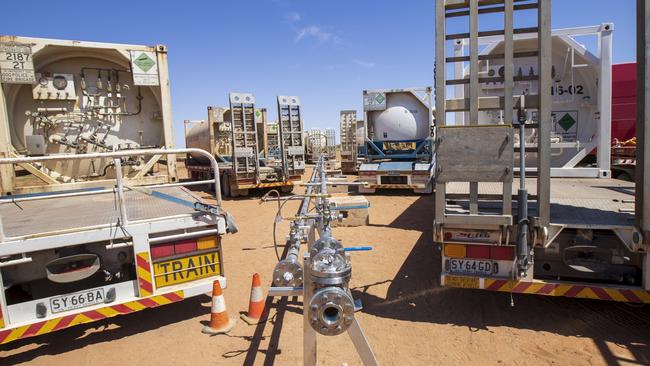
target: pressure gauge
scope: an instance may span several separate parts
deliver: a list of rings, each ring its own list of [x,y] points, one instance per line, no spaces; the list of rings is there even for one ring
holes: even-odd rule
[[[56,88],[58,90],[64,90],[67,86],[68,83],[65,77],[60,75],[58,75],[54,77],[52,83],[55,89]]]
[[[48,79],[45,77],[41,77],[39,80],[39,84],[42,86],[46,86],[48,83]]]

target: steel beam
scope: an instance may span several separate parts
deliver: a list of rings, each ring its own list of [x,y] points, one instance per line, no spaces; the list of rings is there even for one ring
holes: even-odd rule
[[[538,134],[538,156],[537,163],[538,178],[537,182],[538,202],[538,214],[540,225],[544,227],[548,226],[550,222],[550,170],[551,152],[550,145],[551,123],[551,106],[552,102],[551,93],[552,46],[551,29],[551,0],[539,0],[538,15],[538,23],[539,75],[539,106],[538,121],[539,125]]]
[[[164,128],[164,147],[167,149],[174,149],[173,126],[173,116],[171,102],[171,93],[168,66],[167,48],[163,45],[157,45],[155,48],[158,61],[159,78],[161,99],[163,124]],[[177,181],[176,156],[172,155],[166,155],[167,164],[168,184]]]
[[[599,127],[599,148],[597,151],[597,165],[601,171],[600,176],[608,179],[611,175],[611,134],[612,112],[612,38],[613,24],[604,24],[599,35],[600,61],[600,69],[599,92],[598,102],[600,114]]]
[[[469,35],[470,71],[469,94],[470,103],[469,116],[469,125],[478,125],[479,111],[479,79],[478,40],[479,36],[478,23],[478,1],[470,1],[469,8]],[[470,182],[470,195],[469,208],[470,214],[474,215],[478,214],[478,182]]]
[[[649,80],[650,58],[650,0],[637,0],[637,123],[636,128],[637,140],[636,188],[635,211],[637,224],[642,232],[646,244],[650,244],[650,149],[648,145],[650,141],[650,84]]]

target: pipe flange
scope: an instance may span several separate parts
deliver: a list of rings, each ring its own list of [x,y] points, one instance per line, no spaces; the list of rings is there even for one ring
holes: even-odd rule
[[[346,291],[338,287],[329,287],[318,290],[313,296],[309,304],[308,316],[311,326],[317,332],[323,335],[330,336],[338,335],[346,331],[352,323],[354,319],[354,302],[350,294]]]
[[[326,248],[336,251],[343,250],[343,247],[340,241],[330,236],[326,236],[319,239],[314,243],[310,249],[310,257],[313,258],[321,251]]]
[[[300,264],[296,261],[285,259],[276,264],[273,274],[273,281],[275,286],[282,287],[298,287],[302,286],[303,280],[303,270]]]

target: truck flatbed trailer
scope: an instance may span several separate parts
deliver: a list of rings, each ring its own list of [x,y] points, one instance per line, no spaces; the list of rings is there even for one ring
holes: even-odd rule
[[[247,196],[250,190],[275,188],[279,189],[284,193],[291,193],[296,183],[301,181],[301,176],[292,176],[287,180],[258,182],[253,178],[244,178],[234,179],[234,171],[231,164],[227,162],[220,163],[221,185],[224,192],[224,196],[229,197]],[[212,170],[210,166],[195,164],[188,164],[186,168],[192,180],[208,180],[212,179]]]
[[[634,200],[635,188],[634,183],[615,179],[569,178],[558,178],[551,181],[551,224],[558,225],[564,225],[575,228],[594,229],[609,229],[619,227],[634,227]],[[491,196],[500,199],[503,189],[501,183],[481,183],[479,187],[479,195],[489,200]],[[452,199],[457,195],[466,196],[469,192],[469,183],[450,183],[447,187],[447,196]],[[447,211],[459,214],[469,212],[468,201],[463,201],[447,205]],[[530,196],[536,196],[536,178],[527,178],[526,187],[531,187],[528,192]],[[480,214],[495,214],[500,210],[500,205],[491,210],[489,206],[481,206]],[[536,210],[535,203],[531,201],[530,210]],[[513,204],[513,214],[517,215],[517,207]]]
[[[221,236],[238,230],[229,215],[220,208],[221,198],[218,180],[214,180],[216,205],[205,201],[182,186],[209,182],[183,183],[143,186],[129,186],[130,181],[122,178],[120,160],[123,156],[149,156],[164,153],[174,154],[194,152],[211,157],[207,152],[196,149],[141,150],[90,154],[90,158],[113,158],[117,173],[115,187],[96,188],[0,197],[0,327],[0,344],[64,329],[73,326],[176,302],[209,292],[215,279],[226,287],[221,246]],[[72,154],[0,159],[0,164],[17,164],[42,160],[86,160],[85,155]],[[214,173],[218,174],[217,162],[212,158],[211,163]]]
[[[113,192],[100,191],[96,194],[91,191],[82,191],[83,195],[48,198],[44,196],[40,199],[0,204],[0,216],[2,220],[4,235],[8,237],[37,237],[56,234],[64,232],[68,233],[85,231],[89,228],[114,228],[119,219],[120,213],[115,204],[115,196]],[[184,205],[129,190],[124,192],[125,204],[130,222],[167,220],[179,216],[193,216],[197,211]],[[195,201],[201,199],[183,187],[156,188],[155,190],[182,200]],[[0,243],[0,246],[8,244]]]
[[[516,1],[503,0],[503,6],[489,8],[492,3],[479,1],[437,0],[436,5],[436,152],[434,242],[440,246],[442,267],[441,282],[443,286],[640,303],[650,303],[650,239],[648,205],[647,133],[648,115],[641,105],[647,105],[647,38],[648,0],[638,0],[638,33],[639,39],[636,131],[639,142],[635,149],[639,159],[635,183],[610,179],[611,105],[611,87],[612,24],[551,31],[551,0],[527,1],[536,11],[537,19],[531,17],[527,36],[515,32],[514,19],[520,9]],[[599,142],[597,152],[597,175],[582,175],[588,171],[573,167],[565,169],[563,174],[554,174],[552,146],[553,114],[558,111],[552,87],[558,83],[557,72],[558,64],[552,56],[558,37],[571,41],[576,34],[593,36],[598,42],[599,73],[598,105],[600,129],[590,139]],[[501,43],[499,54],[490,59],[490,66],[502,70],[491,79],[483,77],[480,46],[493,40]],[[493,30],[500,35],[492,39],[478,29],[480,14],[494,11],[503,13],[503,29]],[[468,32],[449,34],[444,18],[468,17]],[[448,79],[446,69],[450,63],[459,68],[464,61],[470,64],[465,78]],[[469,54],[448,57],[447,46],[448,39],[457,39],[456,45],[468,45]],[[530,37],[531,58],[515,51],[523,37]],[[521,66],[524,62],[533,81],[523,94]],[[493,81],[499,83],[499,91],[484,97],[478,92]],[[479,118],[484,110],[503,119],[499,123]],[[464,92],[447,95],[447,85],[465,85]]]
[[[642,285],[647,282],[644,271],[648,266],[648,259],[644,252],[635,252],[631,238],[635,223],[634,206],[635,187],[633,183],[614,179],[592,179],[559,178],[551,180],[551,207],[550,226],[557,230],[546,247],[538,246],[534,248],[534,259],[526,277],[516,280],[512,274],[515,267],[515,246],[489,243],[491,236],[478,225],[473,226],[476,230],[455,232],[453,237],[447,236],[442,248],[443,269],[441,275],[441,282],[444,286],[507,292],[643,303],[650,303],[650,292]],[[494,216],[499,214],[502,205],[498,198],[503,189],[501,183],[484,183],[479,185],[479,196],[486,200],[478,215]],[[447,214],[468,214],[470,203],[466,200],[455,201],[455,197],[466,197],[469,191],[469,183],[449,183],[447,187]],[[536,179],[526,179],[526,185],[532,188],[528,193],[533,199],[536,195]],[[533,213],[536,209],[536,204],[532,201],[529,207]],[[493,208],[489,203],[491,196],[495,198]],[[513,215],[517,215],[516,205],[513,205]]]
[[[489,243],[493,236],[482,230],[480,224],[474,225],[475,230],[461,230],[448,235],[442,247],[443,267],[440,280],[444,286],[552,296],[559,296],[642,303],[650,303],[650,292],[642,285],[648,282],[644,270],[650,264],[644,252],[634,253],[631,237],[635,225],[634,206],[635,187],[633,183],[614,179],[559,178],[551,180],[551,207],[550,226],[556,228],[546,247],[538,246],[534,248],[534,259],[526,277],[516,280],[512,276],[515,265],[515,246]],[[497,216],[501,209],[500,195],[503,190],[501,183],[481,183],[478,191],[479,197],[485,200],[478,215]],[[457,215],[469,213],[469,202],[463,198],[469,193],[469,183],[449,183],[447,187],[447,214]],[[530,178],[525,181],[532,199],[536,197],[536,178]],[[538,208],[532,201],[529,207],[533,212]],[[517,215],[516,205],[513,205],[513,216]],[[493,207],[489,203],[492,198],[495,203]]]
[[[175,302],[209,292],[215,279],[225,287],[219,233],[226,233],[225,219],[212,217],[179,203],[134,191],[124,191],[124,203],[129,221],[127,228],[118,225],[120,214],[115,193],[84,191],[72,196],[49,197],[41,196],[33,200],[5,200],[0,206],[0,215],[5,238],[0,245],[0,264],[2,284],[5,288],[0,304],[0,344],[118,315],[125,314]],[[153,188],[153,191],[187,202],[201,200],[183,187]],[[36,265],[49,274],[47,278],[30,278],[21,284],[13,282],[27,276],[24,271],[34,271]],[[95,270],[95,274],[73,282],[60,281],[67,274]],[[69,260],[70,267],[58,272],[65,264],[52,258],[51,252]],[[166,256],[169,243],[176,243],[178,253]],[[196,237],[205,248],[192,248],[192,239]],[[105,265],[115,259],[119,262],[117,266]]]

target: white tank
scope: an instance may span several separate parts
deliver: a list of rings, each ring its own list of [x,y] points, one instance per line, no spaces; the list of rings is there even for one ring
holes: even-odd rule
[[[165,46],[136,46],[0,36],[0,46],[4,50],[19,45],[15,51],[33,60],[33,65],[25,63],[27,79],[21,82],[3,80],[3,92],[8,120],[0,120],[7,128],[12,150],[21,155],[78,154],[140,148],[173,148],[172,120],[169,94]],[[33,165],[59,182],[86,182],[113,178],[112,161],[104,159],[91,160],[51,162]],[[42,180],[13,178],[12,188],[4,185],[3,190],[15,193],[41,190]],[[173,179],[172,162],[169,168],[154,169],[156,177],[141,178],[141,183],[163,183]],[[123,161],[124,175],[133,177],[145,163],[145,159],[137,157],[130,161]],[[140,183],[134,180],[131,184]]]
[[[429,137],[430,129],[429,107],[424,100],[413,92],[398,90],[400,91],[378,92],[367,92],[364,98],[364,107],[367,113],[368,125],[374,141],[392,141],[421,140]]]
[[[186,120],[184,121],[185,127],[185,137],[186,147],[202,149],[206,151],[210,152],[212,148],[210,142],[209,123],[204,120],[192,121]],[[209,160],[201,155],[190,154],[193,158],[198,159],[204,158],[206,161]]]
[[[365,144],[365,134],[364,121],[360,120],[361,121],[357,121],[356,130],[356,140],[357,146],[364,146]]]
[[[598,96],[599,67],[596,58],[582,55],[587,51],[580,45],[569,43],[563,38],[556,36],[552,38],[552,72],[553,76],[552,89],[552,110],[553,114],[552,127],[552,167],[563,167],[574,159],[578,151],[592,145],[596,147],[599,123]],[[537,58],[515,58],[514,76],[538,75]],[[481,62],[481,77],[499,76],[503,71],[503,64],[496,61],[490,62]],[[535,81],[517,81],[513,90],[514,95],[524,94],[528,90],[537,91],[539,82]],[[494,124],[502,123],[501,111],[481,111],[479,115],[480,122]],[[492,96],[503,95],[503,83],[482,84],[481,96]],[[515,52],[534,51],[537,47],[537,39],[515,40],[514,47]],[[489,53],[503,53],[503,46],[501,42],[488,50]],[[527,165],[532,166],[537,158],[534,153],[527,153]],[[527,139],[529,143],[535,141],[535,130],[530,130]],[[529,119],[536,121],[536,111],[529,114]],[[518,144],[518,135],[514,143]],[[470,93],[466,87],[465,94]]]

